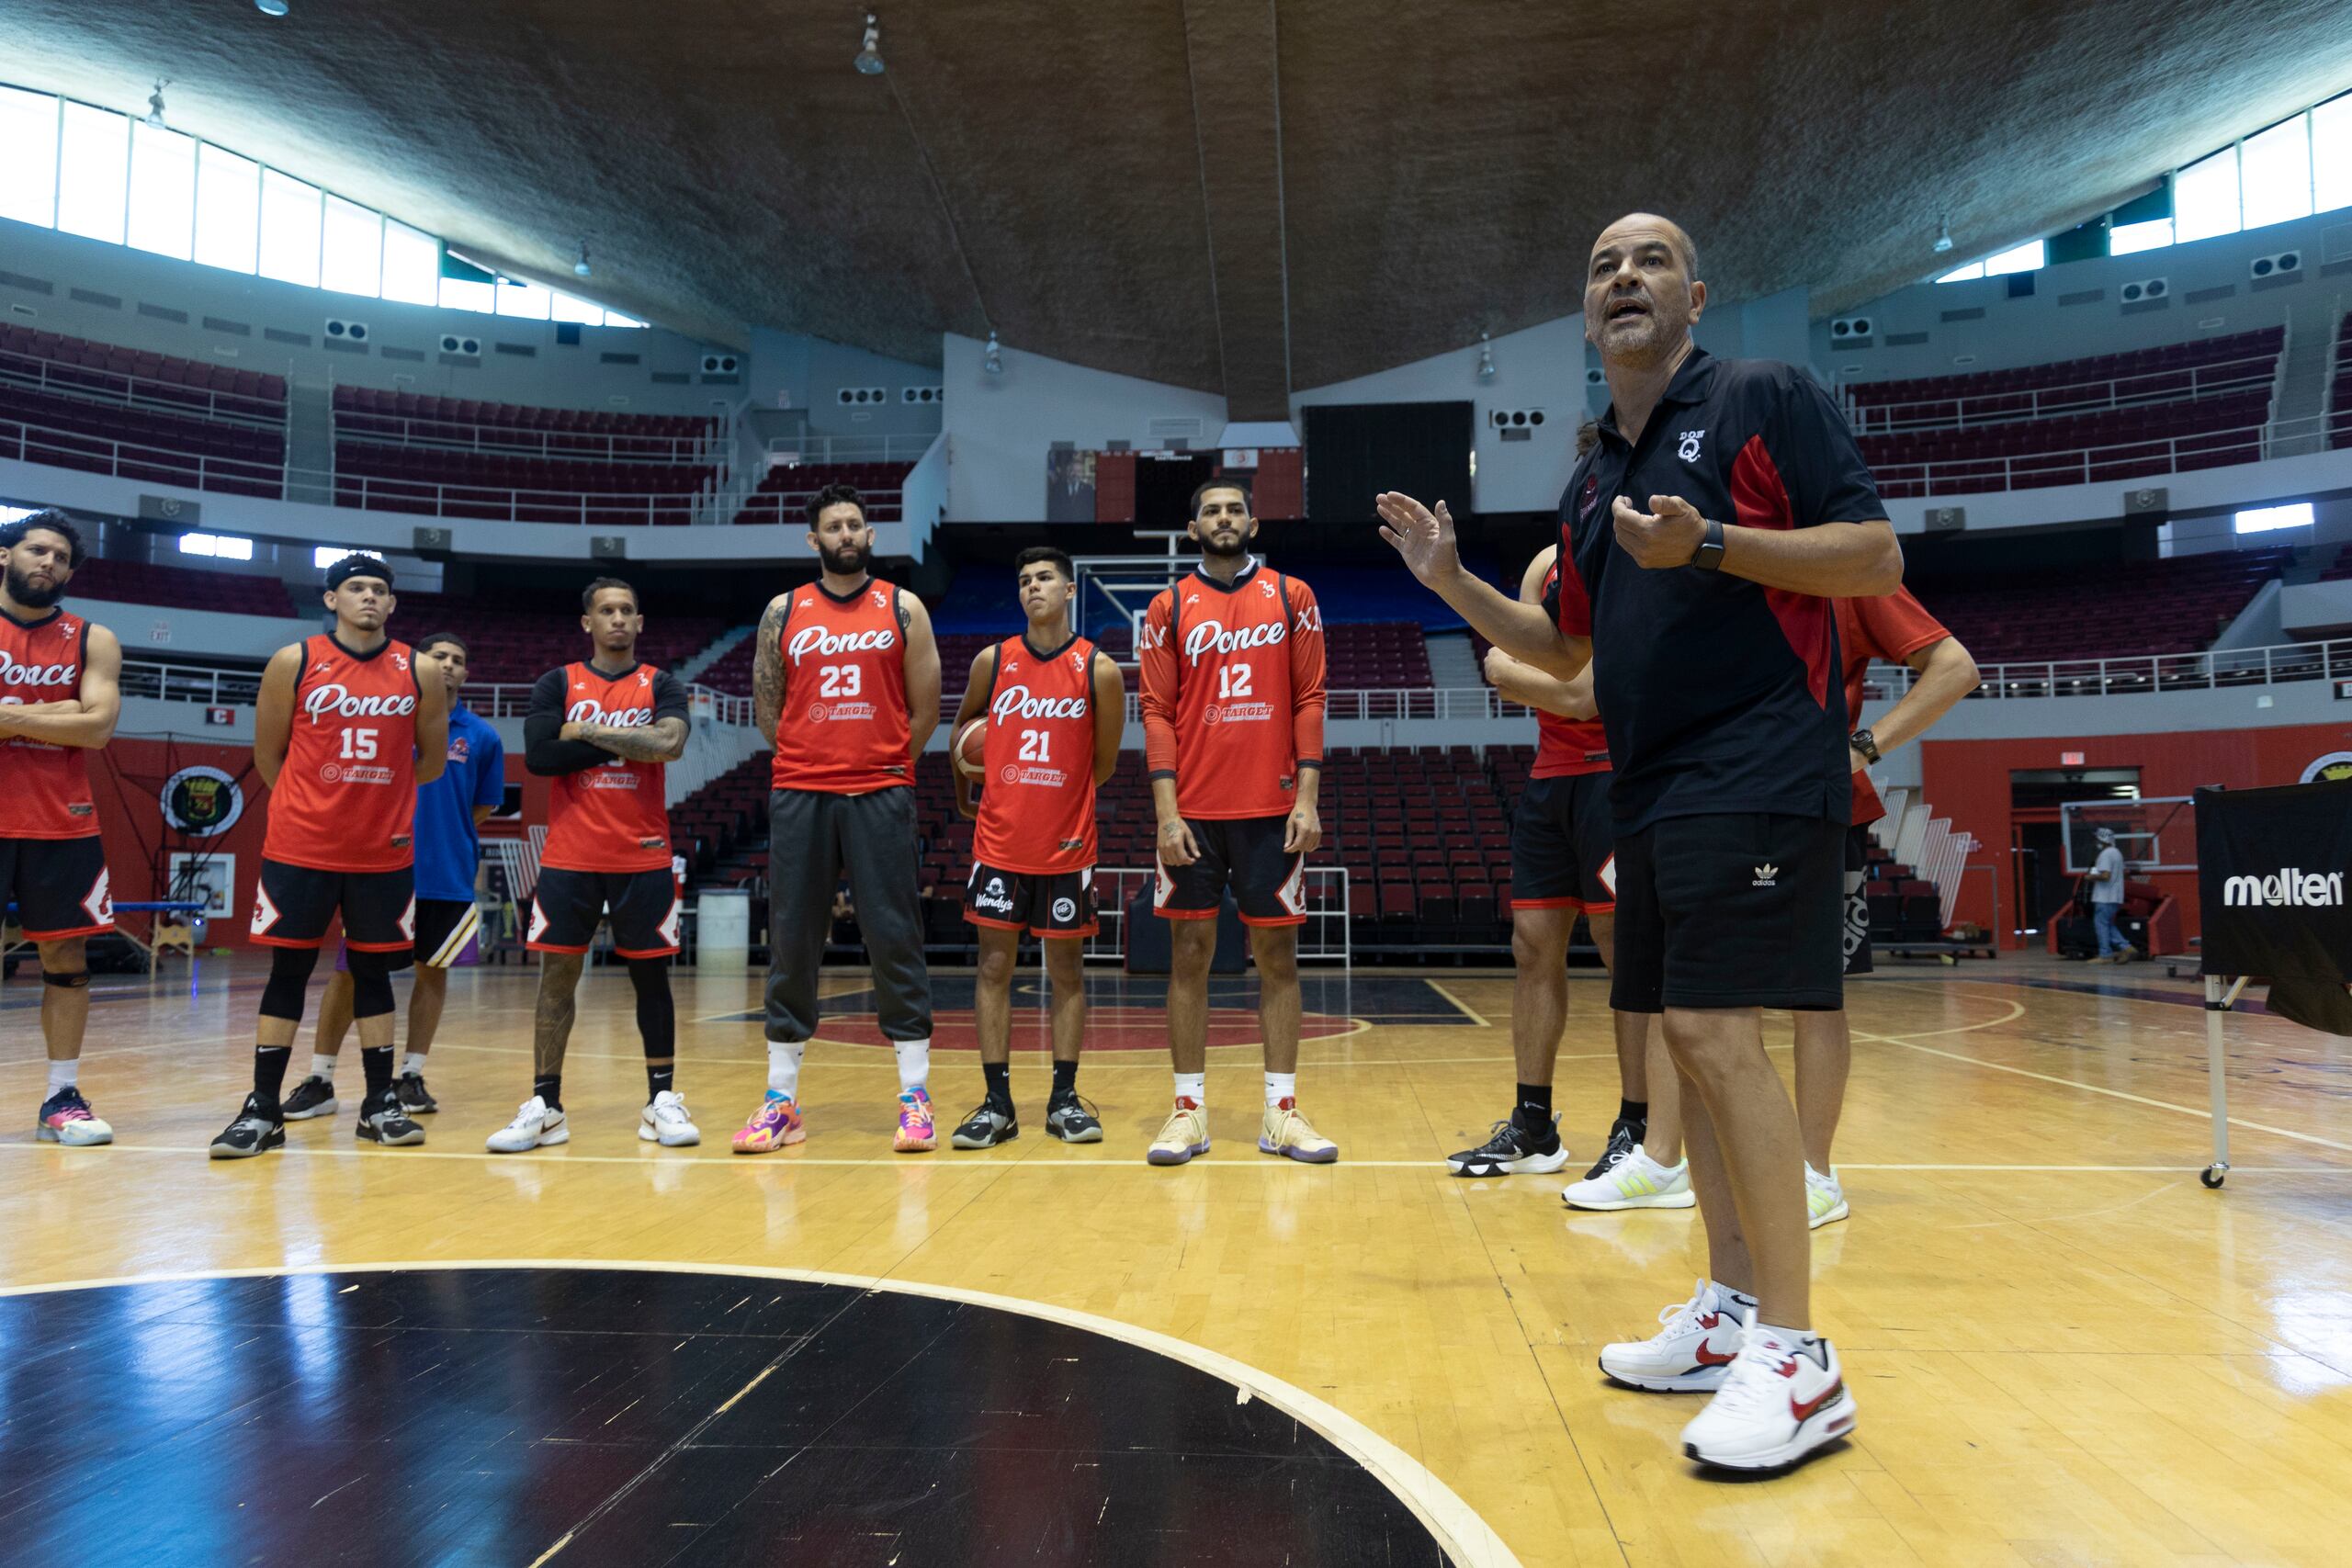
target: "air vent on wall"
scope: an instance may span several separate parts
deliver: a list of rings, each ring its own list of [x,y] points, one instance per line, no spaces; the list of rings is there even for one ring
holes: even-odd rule
[[[841,405],[862,406],[878,405],[887,401],[887,389],[879,387],[837,388],[837,400]]]
[[[208,315],[202,318],[201,324],[208,331],[225,333],[240,336],[251,336],[253,330],[251,324],[227,319]]]
[[[51,281],[0,269],[0,284],[17,288],[44,295],[53,295],[55,286]]]
[[[714,353],[702,355],[700,361],[700,371],[706,375],[734,375],[740,367],[739,356],[731,354]]]
[[[1884,340],[1887,346],[1913,346],[1927,344],[1929,335],[1925,332],[1890,333]]]
[[[2197,305],[2233,298],[2237,291],[2236,286],[2233,283],[2188,290],[2183,298],[2188,305]]]
[[[1489,426],[1498,429],[1540,427],[1545,423],[1545,411],[1540,408],[1514,410],[1496,408],[1488,410]]]
[[[185,325],[189,319],[187,311],[174,308],[141,301],[136,309],[141,316]]]
[[[2119,290],[2119,298],[2121,302],[2128,304],[2163,298],[2168,293],[2168,280],[2162,276],[2124,283]]]
[[[1842,344],[1855,340],[1871,338],[1874,333],[1874,323],[1871,318],[1865,316],[1832,318],[1830,328],[1833,342]]]
[[[900,389],[902,402],[910,404],[936,404],[943,401],[943,389],[936,386],[915,387],[910,386]]]
[[[123,301],[121,297],[80,288],[71,288],[69,291],[70,297],[77,302],[118,310],[121,308]]]
[[[2302,258],[2299,250],[2288,250],[2278,253],[2253,257],[2249,264],[2249,275],[2253,279],[2259,280],[2279,276],[2301,273],[2302,266]]]
[[[439,339],[440,351],[445,354],[478,356],[481,352],[481,343],[478,338],[445,333]]]
[[[422,351],[384,344],[377,350],[384,359],[409,362],[421,362],[424,356]]]
[[[632,353],[603,352],[599,355],[600,363],[609,365],[635,365],[639,363],[639,355]]]
[[[308,347],[311,345],[312,340],[310,334],[288,331],[273,327],[264,327],[264,337],[268,341],[298,346]]]
[[[324,324],[324,337],[331,342],[366,343],[369,336],[369,326],[365,322],[341,318],[327,318]]]
[[[1589,367],[1586,371],[1585,378],[1588,386],[1598,387],[1605,384],[1605,373],[1602,368],[1596,367]]]

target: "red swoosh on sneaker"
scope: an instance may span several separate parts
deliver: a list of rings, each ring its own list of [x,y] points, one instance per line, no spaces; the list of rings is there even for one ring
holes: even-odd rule
[[[1719,1354],[1713,1352],[1702,1341],[1694,1353],[1696,1363],[1702,1367],[1728,1365],[1736,1359],[1736,1352],[1730,1354]]]
[[[1812,1401],[1801,1402],[1792,1396],[1790,1404],[1792,1413],[1796,1421],[1803,1423],[1842,1391],[1842,1380],[1834,1382]]]

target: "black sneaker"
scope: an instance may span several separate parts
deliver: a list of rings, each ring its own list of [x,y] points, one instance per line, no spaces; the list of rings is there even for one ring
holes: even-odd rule
[[[1019,1131],[1013,1109],[991,1100],[983,1100],[951,1134],[951,1146],[961,1149],[981,1149],[992,1147],[1018,1137]]]
[[[211,1159],[250,1158],[268,1150],[282,1147],[285,1142],[283,1121],[264,1111],[256,1094],[248,1094],[237,1117],[213,1141],[209,1150]]]
[[[405,1146],[424,1143],[426,1135],[424,1130],[410,1117],[402,1107],[395,1090],[388,1088],[364,1100],[359,1119],[355,1129],[356,1137],[391,1146]]]
[[[1046,1126],[1049,1134],[1067,1143],[1095,1143],[1103,1140],[1103,1128],[1092,1105],[1074,1094],[1049,1102]]]
[[[313,1074],[306,1078],[283,1100],[282,1118],[286,1121],[304,1120],[334,1115],[340,1106],[332,1080]]]
[[[1626,1158],[1640,1143],[1645,1133],[1645,1124],[1620,1118],[1613,1122],[1605,1148],[1594,1166],[1587,1172],[1584,1180],[1599,1179]]]
[[[422,1073],[417,1070],[401,1073],[396,1080],[395,1089],[401,1106],[412,1115],[437,1113],[438,1104],[427,1089]]]
[[[1457,1176],[1479,1178],[1518,1174],[1548,1174],[1561,1169],[1570,1157],[1566,1147],[1556,1134],[1556,1116],[1539,1139],[1512,1118],[1494,1122],[1491,1138],[1482,1146],[1453,1155],[1446,1161],[1449,1170]]]

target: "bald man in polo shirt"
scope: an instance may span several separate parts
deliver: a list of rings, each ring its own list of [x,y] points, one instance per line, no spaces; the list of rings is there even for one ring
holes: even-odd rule
[[[1544,606],[1516,603],[1461,568],[1450,510],[1391,492],[1378,498],[1384,534],[1415,575],[1506,653],[1567,680],[1593,661],[1599,704],[1616,768],[1617,948],[1611,1002],[1620,1010],[1659,1013],[1682,1086],[1687,1156],[1708,1235],[1711,1277],[1651,1340],[1605,1347],[1600,1366],[1615,1381],[1645,1390],[1716,1392],[1681,1435],[1686,1454],[1735,1471],[1782,1468],[1853,1428],[1856,1410],[1834,1349],[1811,1331],[1807,1215],[1798,1119],[1760,1039],[1761,1008],[1830,1010],[1841,1006],[1843,836],[1850,815],[1849,761],[1833,599],[1882,596],[1900,587],[1901,550],[1850,433],[1821,386],[1802,369],[1766,360],[1714,360],[1691,341],[1707,299],[1690,237],[1667,218],[1634,213],[1603,230],[1586,264],[1585,330],[1602,358],[1612,403],[1563,497],[1559,582]]]

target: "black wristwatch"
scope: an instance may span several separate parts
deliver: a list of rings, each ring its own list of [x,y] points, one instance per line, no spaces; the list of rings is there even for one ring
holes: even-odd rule
[[[1724,525],[1718,521],[1704,520],[1704,534],[1689,564],[1701,571],[1713,572],[1719,569],[1724,551]]]
[[[1872,765],[1882,761],[1882,754],[1871,729],[1864,728],[1854,731],[1849,737],[1849,747]]]

